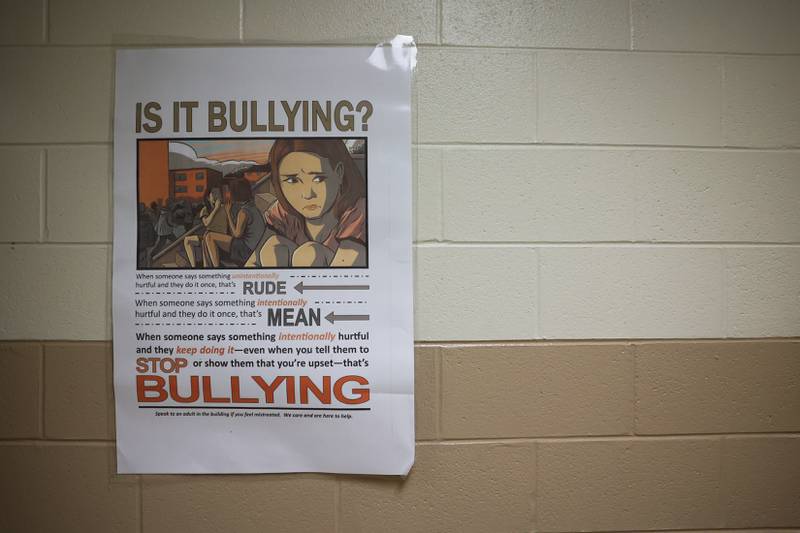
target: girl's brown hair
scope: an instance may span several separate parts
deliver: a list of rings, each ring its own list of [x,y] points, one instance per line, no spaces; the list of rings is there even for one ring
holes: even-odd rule
[[[238,178],[233,181],[231,185],[231,191],[232,201],[245,203],[253,199],[252,189],[250,183],[244,178]]]
[[[314,139],[291,138],[287,139],[277,139],[272,146],[269,157],[271,168],[270,178],[276,195],[281,205],[289,212],[299,217],[304,217],[293,208],[285,197],[281,189],[279,170],[281,160],[291,152],[303,152],[312,153],[329,160],[331,166],[335,168],[338,163],[342,163],[344,172],[342,184],[337,199],[332,208],[338,219],[346,209],[355,205],[356,201],[366,195],[366,182],[356,165],[343,141],[339,139]]]

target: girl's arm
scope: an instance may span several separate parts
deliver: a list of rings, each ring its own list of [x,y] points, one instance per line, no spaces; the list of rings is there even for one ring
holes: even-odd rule
[[[214,217],[219,210],[220,206],[219,202],[215,203],[211,212],[207,214],[207,216],[202,217],[202,223],[206,226],[208,226],[212,221]]]
[[[234,229],[236,225],[234,223],[231,217],[231,204],[227,202],[224,206],[226,217],[228,223],[228,227],[232,230]],[[238,214],[241,214],[241,210],[240,213]]]
[[[232,235],[234,238],[238,238],[242,236],[246,227],[247,223],[247,219],[248,215],[244,209],[241,209],[237,215],[237,219],[235,225],[231,220],[229,210],[228,213],[228,217],[229,223],[232,228]]]

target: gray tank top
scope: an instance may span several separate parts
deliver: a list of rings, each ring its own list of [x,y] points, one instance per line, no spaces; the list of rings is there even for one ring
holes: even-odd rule
[[[259,211],[254,202],[250,201],[241,206],[241,210],[244,210],[248,218],[246,226],[241,238],[250,250],[255,250],[261,239],[266,228],[266,223],[263,214]]]

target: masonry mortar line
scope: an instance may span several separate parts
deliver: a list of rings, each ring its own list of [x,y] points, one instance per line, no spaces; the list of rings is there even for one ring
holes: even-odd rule
[[[47,236],[47,185],[47,150],[44,148],[40,150],[39,157],[39,230],[38,243],[45,243]]]
[[[633,20],[633,0],[628,0],[628,13],[629,35],[629,50],[634,52],[635,36],[635,32]]]
[[[599,344],[622,345],[672,344],[699,343],[751,343],[755,342],[770,343],[800,342],[800,337],[764,337],[718,338],[714,337],[680,338],[574,338],[500,339],[452,340],[415,340],[415,346],[438,346],[451,348],[484,347],[529,346],[550,346]]]
[[[593,143],[581,142],[535,142],[521,141],[517,142],[483,141],[429,141],[413,143],[414,147],[436,147],[454,149],[463,149],[468,148],[478,150],[519,149],[525,148],[532,149],[582,149],[609,150],[688,151],[719,152],[738,152],[793,153],[800,152],[800,146],[761,146],[717,145],[646,144],[642,143],[607,143],[597,142]]]
[[[40,361],[40,401],[41,403],[39,411],[40,420],[38,425],[39,439],[46,439],[46,429],[45,425],[46,415],[46,366],[45,347],[44,343],[39,343],[38,349]]]
[[[719,521],[716,527],[723,528],[726,524],[726,517],[724,501],[725,501],[725,496],[726,484],[723,479],[724,473],[724,459],[723,455],[724,441],[725,437],[719,437],[717,440],[717,462],[718,474],[717,497],[717,502],[719,510]]]
[[[629,345],[633,351],[633,400],[633,424],[631,434],[631,436],[647,436],[639,433],[639,405],[638,401],[639,399],[638,390],[639,376],[638,374],[639,370],[638,361],[640,344],[632,342]]]
[[[444,150],[442,149],[438,150],[437,149],[439,161],[439,170],[437,178],[439,185],[439,204],[440,212],[439,210],[438,232],[439,240],[445,239],[445,176],[444,167],[445,163]]]
[[[19,444],[26,445],[31,443],[42,444],[48,443],[55,444],[72,444],[85,445],[93,443],[98,444],[102,443],[107,444],[115,444],[115,438],[111,437],[107,440],[97,439],[83,439],[57,438],[47,437],[45,428],[45,436],[38,438],[22,437],[18,438],[10,437],[0,438],[0,444]]]
[[[541,113],[540,96],[541,92],[540,73],[540,53],[534,53],[533,56],[534,88],[535,92],[534,101],[534,114],[535,112],[533,138],[536,142],[537,145],[542,139],[541,132],[542,131],[541,124]]]
[[[729,324],[728,287],[728,249],[722,249],[721,252],[721,301],[722,323],[722,334],[726,336],[731,335],[729,328]]]
[[[111,51],[115,51],[122,48],[129,49],[174,48],[237,48],[241,46],[238,36],[221,38],[217,40],[168,41],[134,42],[119,41],[104,43],[84,44],[80,43],[58,44],[29,43],[21,44],[0,44],[0,50],[31,48],[36,49],[73,49],[77,50],[90,49],[105,49]],[[332,41],[318,40],[306,42],[290,41],[266,41],[250,40],[252,46],[262,48],[294,47],[299,48],[313,48],[322,46],[335,48],[354,47],[374,47],[376,43],[375,39],[360,41]],[[426,43],[418,46],[426,46],[437,47],[437,43]],[[783,54],[787,55],[798,55],[796,54]]]
[[[647,533],[707,533],[714,532],[718,533],[757,532],[782,531],[788,531],[797,532],[797,528],[783,527],[754,527],[750,528],[724,528],[720,529],[716,528],[709,530],[708,528],[704,529],[646,529]],[[626,530],[624,529],[615,529],[613,530],[592,530],[592,533],[641,533],[641,529]]]
[[[684,242],[666,241],[581,241],[565,242],[543,241],[426,241],[414,243],[416,248],[448,248],[452,247],[477,248],[532,248],[637,248],[641,249],[656,248],[675,248],[679,249],[704,248],[722,248],[726,249],[745,248],[793,248],[800,247],[800,243],[792,242],[735,242],[713,241],[688,241]]]
[[[444,41],[443,30],[443,0],[437,0],[437,36],[436,40],[438,45],[442,45]]]
[[[443,438],[443,433],[442,429],[443,421],[443,405],[444,400],[443,381],[443,359],[444,355],[442,347],[437,347],[435,351],[435,375],[437,390],[436,421],[435,434],[437,439]]]
[[[43,193],[42,193],[44,205],[43,214],[43,230],[42,237],[44,242],[48,242],[50,238],[49,229],[49,219],[47,209],[49,202],[49,189],[48,185],[49,181],[48,177],[49,171],[49,167],[50,149],[44,149],[43,152],[44,156],[42,172],[43,180]]]
[[[106,273],[105,286],[107,290],[104,300],[104,306],[105,310],[104,317],[104,330],[106,331],[106,335],[113,336],[113,287],[114,265],[114,260],[113,245],[111,245],[104,247],[106,258]]]
[[[137,504],[138,510],[138,514],[139,532],[144,533],[144,523],[143,500],[143,476],[139,475],[138,478]]]
[[[41,242],[35,241],[2,241],[0,245],[17,246],[34,246],[42,248],[55,248],[60,246],[69,248],[81,246],[82,247],[109,247],[112,245],[112,241],[98,242],[70,242],[48,241]]]
[[[334,479],[334,522],[333,527],[334,533],[340,533],[341,529],[341,508],[342,510],[341,501],[341,485],[342,481],[341,476],[336,476]]]
[[[660,49],[656,50],[619,48],[600,48],[525,46],[439,44],[435,42],[417,43],[419,49],[490,50],[509,52],[525,52],[534,51],[568,53],[613,54],[639,54],[689,56],[767,57],[800,57],[800,52],[740,52],[719,50],[715,51],[695,51]],[[163,48],[206,48],[210,46],[219,47],[237,47],[241,45],[237,38],[233,40],[214,40],[178,42],[122,42],[81,44],[77,43],[63,44],[49,43],[49,35],[47,44],[1,44],[0,49],[23,48],[98,49],[139,48],[143,49],[156,47]],[[336,47],[375,46],[375,40],[329,41],[322,40],[311,42],[276,41],[260,43],[260,47],[317,47],[321,46]],[[48,24],[48,34],[50,29]]]
[[[534,466],[532,474],[533,474],[533,531],[539,531],[539,446],[537,442],[532,443],[533,452]]]
[[[49,0],[42,0],[43,17],[42,18],[42,37],[45,44],[50,44],[50,11]]]
[[[112,447],[116,444],[114,440],[101,440],[79,439],[70,440],[68,439],[43,439],[45,440],[23,438],[21,439],[0,439],[0,446],[42,446],[46,447],[71,446],[94,447]]]
[[[417,440],[417,445],[432,446],[478,445],[501,444],[559,443],[594,442],[649,442],[690,441],[716,441],[723,437],[729,439],[758,439],[762,440],[779,439],[800,439],[800,432],[783,432],[781,433],[722,433],[700,434],[637,435],[588,435],[509,437],[492,437],[452,438],[436,440],[427,439]]]
[[[21,147],[25,146],[46,148],[51,147],[60,147],[64,146],[68,147],[73,146],[101,146],[112,147],[113,143],[109,141],[63,141],[61,142],[0,142],[0,147]]]
[[[536,318],[535,323],[536,328],[535,333],[536,336],[543,336],[542,325],[542,284],[541,280],[542,276],[542,252],[541,248],[535,248],[536,260],[536,305],[535,314]]]
[[[797,527],[756,527],[740,529],[720,528],[709,529],[646,529],[647,533],[740,533],[761,533],[771,531],[788,531],[797,532]],[[642,529],[623,529],[616,528],[612,529],[592,529],[591,533],[641,533]],[[540,533],[559,533],[561,532],[544,530]],[[536,533],[540,530],[535,530]]]
[[[719,127],[720,131],[719,138],[721,144],[726,145],[727,136],[726,127],[726,119],[727,97],[726,93],[727,81],[726,56],[723,56],[720,60],[720,114]]]
[[[468,148],[478,150],[517,149],[571,149],[618,150],[698,151],[709,152],[800,153],[800,146],[747,146],[725,145],[684,145],[662,144],[620,143],[584,143],[530,142],[523,141],[517,142],[453,141],[438,141],[422,142],[419,141],[412,143],[412,147],[462,149]],[[84,146],[107,147],[113,146],[112,141],[104,140],[94,140],[90,141],[34,141],[0,142],[0,147],[75,147]],[[418,104],[415,113],[419,115]]]
[[[245,8],[244,4],[244,0],[239,0],[239,24],[238,28],[239,34],[239,42],[244,44],[244,12]]]
[[[107,193],[108,197],[109,215],[107,225],[107,234],[111,237],[107,244],[112,245],[114,237],[114,227],[115,209],[114,194],[115,176],[114,167],[115,163],[113,149],[109,158],[107,172],[108,170],[108,183],[109,185]]]
[[[507,52],[529,52],[533,51],[567,53],[625,54],[642,54],[688,56],[698,56],[763,57],[800,57],[800,52],[739,52],[719,50],[718,51],[702,50],[693,51],[662,49],[651,50],[638,48],[633,49],[627,48],[593,48],[571,47],[526,46],[490,45],[456,44],[440,44],[424,43],[417,46],[421,48],[448,50],[451,49],[473,51],[489,50]]]

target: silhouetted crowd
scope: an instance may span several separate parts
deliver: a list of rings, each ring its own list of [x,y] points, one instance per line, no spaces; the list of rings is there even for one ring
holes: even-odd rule
[[[162,202],[152,202],[148,207],[143,203],[139,203],[137,217],[138,227],[137,260],[139,266],[150,266],[152,259],[172,243],[201,223],[201,216],[205,203],[170,199],[165,206]]]

